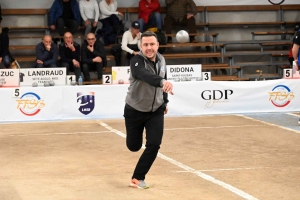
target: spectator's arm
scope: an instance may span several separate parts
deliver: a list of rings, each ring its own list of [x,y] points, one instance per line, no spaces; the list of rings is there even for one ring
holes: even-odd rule
[[[99,17],[99,7],[97,1],[94,1],[95,15],[95,20],[93,21],[98,21]]]
[[[87,55],[89,50],[87,49],[87,45],[88,44],[84,43],[81,48],[81,59],[83,63],[92,64],[93,64],[93,60],[92,58],[88,58],[88,57]]]
[[[175,0],[165,0],[166,5],[174,3]]]
[[[85,21],[87,20],[87,16],[86,18],[83,7],[83,1],[80,1],[79,3],[80,13],[81,16],[84,22]]]
[[[191,10],[191,13],[195,16],[197,13],[197,7],[193,0],[189,0],[188,3],[189,6]]]
[[[49,13],[49,17],[48,24],[49,26],[54,25],[56,24],[55,19],[55,15],[59,6],[58,3],[58,1],[54,1],[50,9]]]
[[[59,52],[57,47],[56,45],[52,43],[51,48],[52,58],[49,60],[44,61],[44,65],[48,65],[50,64],[57,63],[58,57]]]
[[[103,15],[105,15],[109,16],[113,14],[116,14],[117,16],[118,12],[119,11],[115,11],[117,10],[117,6],[115,6],[116,2],[115,0],[114,4],[110,4],[110,6],[109,4],[110,10],[109,9],[108,10],[106,6],[102,6],[101,3],[103,4],[107,2],[103,1],[101,1],[99,5],[100,10]]]
[[[107,66],[106,53],[104,46],[100,41],[97,46],[97,48],[94,48],[94,52],[93,50],[92,55],[96,57],[97,56],[101,57],[102,59],[103,65],[104,67]]]
[[[127,44],[128,46],[128,37],[131,35],[128,35],[132,33],[128,32],[125,32],[122,37],[122,41],[121,45],[122,44],[121,46],[122,50],[123,50],[131,54],[133,54],[134,51],[132,49],[128,48]]]

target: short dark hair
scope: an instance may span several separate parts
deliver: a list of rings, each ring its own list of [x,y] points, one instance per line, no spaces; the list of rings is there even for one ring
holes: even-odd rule
[[[144,31],[146,32],[143,32],[141,36],[141,41],[143,37],[149,37],[154,36],[158,42],[157,36],[154,32],[148,31]]]

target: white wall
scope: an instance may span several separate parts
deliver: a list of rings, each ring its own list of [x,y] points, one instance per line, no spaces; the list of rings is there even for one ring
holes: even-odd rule
[[[4,8],[49,8],[52,4],[53,0],[2,0],[1,4],[3,9]],[[212,5],[264,5],[269,5],[270,3],[266,0],[242,0],[244,1],[238,0],[194,0],[195,4],[200,6],[201,5],[205,6]],[[131,7],[138,6],[138,4],[139,0],[118,0],[119,7]],[[283,4],[297,4],[300,2],[297,0],[286,0]],[[165,0],[159,0],[162,6],[165,6]],[[277,0],[273,0],[277,2],[279,1]]]

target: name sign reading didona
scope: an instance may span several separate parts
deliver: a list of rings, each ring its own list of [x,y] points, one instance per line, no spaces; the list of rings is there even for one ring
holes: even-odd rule
[[[129,84],[130,71],[130,67],[128,66],[122,66],[120,67],[112,67],[112,84]]]
[[[201,80],[202,74],[202,65],[200,64],[193,64],[191,65],[167,65],[167,79],[173,81],[189,81],[194,79],[195,80]]]
[[[5,86],[12,87],[19,86],[19,69],[1,69],[0,72],[0,84],[1,86]]]
[[[34,82],[38,84],[38,86],[44,86],[44,83],[50,81],[54,81],[55,86],[56,85],[66,85],[66,68],[62,67],[63,68],[36,68],[20,69],[20,86],[31,86]]]

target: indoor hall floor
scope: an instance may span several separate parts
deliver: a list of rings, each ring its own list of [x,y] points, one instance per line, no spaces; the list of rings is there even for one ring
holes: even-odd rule
[[[166,117],[163,142],[158,156],[146,178],[146,182],[150,185],[150,189],[145,190],[128,187],[134,168],[143,149],[135,153],[128,151],[125,142],[126,133],[123,119],[103,120],[79,120],[55,122],[41,122],[0,124],[0,200],[133,200],[163,200],[167,199],[178,200],[222,200],[255,199],[269,200],[284,199],[292,200],[300,199],[300,147],[300,128],[297,123],[299,118],[297,114],[277,113],[256,113],[239,115],[215,115],[191,117]]]

